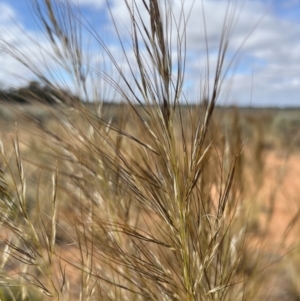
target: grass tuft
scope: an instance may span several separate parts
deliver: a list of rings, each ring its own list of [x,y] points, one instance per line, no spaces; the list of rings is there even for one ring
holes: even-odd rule
[[[186,82],[187,26],[189,12],[182,10],[177,17],[168,1],[124,1],[131,22],[130,41],[122,39],[123,32],[112,15],[123,58],[121,64],[101,35],[69,1],[33,0],[32,7],[51,49],[56,66],[46,72],[29,61],[24,53],[3,40],[0,47],[26,66],[46,85],[52,88],[55,105],[49,106],[35,95],[28,96],[28,102],[42,111],[47,110],[50,117],[42,120],[26,113],[20,114],[20,121],[30,125],[20,134],[19,127],[12,135],[12,147],[1,145],[1,171],[0,175],[1,207],[1,284],[8,287],[2,294],[4,300],[27,300],[47,298],[63,300],[256,300],[267,297],[266,286],[272,273],[276,268],[281,249],[267,257],[265,236],[255,235],[249,205],[262,186],[260,180],[264,175],[261,136],[256,139],[254,175],[248,176],[247,159],[250,152],[243,136],[241,116],[237,109],[232,111],[232,123],[223,131],[221,119],[215,117],[216,107],[228,69],[232,63],[226,64],[229,44],[235,26],[237,3],[229,0],[220,38],[216,68],[212,74],[209,65],[209,44],[206,36],[207,65],[198,104],[188,104],[184,91]],[[83,32],[87,32],[98,46],[112,73],[103,66],[98,68],[93,66],[83,46]],[[117,112],[114,117],[99,98],[101,92],[97,88],[97,81],[110,88],[123,102],[117,105]],[[74,82],[79,97],[66,97],[66,93],[60,93],[54,79],[56,70],[63,70]],[[295,215],[281,242],[285,240],[298,219]],[[92,104],[80,103],[80,98],[90,100],[90,85],[94,94]],[[31,142],[21,140],[22,135],[33,137]],[[256,216],[255,225],[260,224],[260,216]],[[275,211],[273,202],[269,214]],[[39,45],[41,53],[47,50]],[[273,216],[267,216],[268,225]],[[251,189],[246,185],[251,182]]]

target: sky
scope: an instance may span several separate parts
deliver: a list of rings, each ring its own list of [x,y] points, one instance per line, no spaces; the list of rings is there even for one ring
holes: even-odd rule
[[[231,0],[236,3],[235,24],[229,44],[225,65],[229,68],[222,86],[223,89],[218,100],[218,104],[263,107],[283,107],[300,106],[300,0]],[[76,89],[76,85],[68,70],[69,64],[57,63],[51,44],[29,1],[25,0],[0,0],[0,84],[4,87],[16,87],[34,79],[33,73],[15,58],[16,54],[21,54],[26,62],[52,81],[69,86],[72,91]],[[130,67],[136,70],[134,55],[130,42],[129,33],[131,29],[130,19],[123,0],[108,0],[110,9],[107,9],[107,0],[72,0],[81,24],[85,25],[82,30],[82,47],[85,57],[86,71],[89,76],[88,89],[91,94],[97,88],[101,97],[109,100],[121,98],[108,84],[99,78],[100,69],[116,81],[120,81],[118,74],[99,44],[91,35],[86,26],[90,26],[103,40],[126,76],[130,77]],[[203,80],[207,74],[207,59],[205,37],[206,32],[209,54],[209,84],[211,88],[216,64],[219,43],[229,0],[185,0],[183,7],[180,0],[169,0],[172,4],[172,11],[177,22],[182,9],[189,18],[186,30],[186,62],[184,89],[185,101],[197,102],[203,92]],[[174,30],[170,36],[173,59],[178,57],[176,46],[177,35]],[[115,25],[123,42],[128,60],[128,64],[121,47],[115,29]],[[51,0],[60,5],[63,0]],[[175,73],[177,69],[175,62],[173,69]]]

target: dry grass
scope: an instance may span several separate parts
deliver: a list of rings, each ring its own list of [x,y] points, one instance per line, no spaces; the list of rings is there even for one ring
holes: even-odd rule
[[[158,0],[152,0],[149,5],[143,2],[143,9],[148,13],[149,25],[139,14],[140,6],[126,2],[132,25],[131,46],[134,51],[136,68],[131,70],[132,82],[130,82],[97,33],[90,29],[93,36],[119,74],[118,83],[102,69],[95,72],[124,99],[118,118],[110,122],[101,103],[95,103],[95,110],[90,110],[75,100],[71,104],[52,107],[35,102],[42,112],[47,110],[50,117],[47,121],[20,114],[19,124],[25,124],[27,129],[11,134],[12,148],[5,140],[1,152],[1,237],[2,241],[1,284],[6,287],[1,298],[7,300],[55,299],[60,300],[253,300],[272,298],[267,288],[274,279],[281,258],[291,247],[291,242],[281,249],[290,231],[298,222],[298,207],[280,241],[276,242],[276,249],[268,249],[266,237],[271,225],[280,178],[275,182],[265,220],[261,224],[259,204],[256,200],[264,180],[264,157],[262,139],[258,134],[253,147],[247,147],[242,136],[241,120],[237,111],[233,111],[232,123],[224,130],[219,119],[213,117],[225,72],[224,60],[233,28],[235,4],[229,4],[220,43],[218,62],[212,90],[208,89],[208,68],[200,99],[208,99],[191,108],[180,106],[185,96],[183,92],[185,69],[185,27],[177,26],[167,1],[161,6]],[[44,0],[42,4],[34,0],[36,12],[55,51],[57,60],[74,77],[78,90],[87,96],[86,59],[80,44],[80,29],[71,6]],[[2,43],[1,47],[26,64],[26,57],[6,43]],[[171,28],[176,28],[177,60],[172,60]],[[38,68],[28,65],[46,84],[53,85]],[[247,168],[251,157],[253,169]],[[182,12],[182,23],[187,16]],[[172,71],[176,65],[176,77]]]

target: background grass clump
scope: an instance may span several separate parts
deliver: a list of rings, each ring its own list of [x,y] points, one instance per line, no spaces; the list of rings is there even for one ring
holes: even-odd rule
[[[182,11],[180,17],[184,25],[179,25],[168,2],[161,3],[157,0],[139,4],[126,2],[131,24],[131,46],[134,54],[134,63],[127,58],[124,43],[119,35],[130,74],[130,80],[107,47],[98,32],[78,17],[79,12],[69,2],[33,1],[33,7],[52,47],[58,65],[72,77],[81,97],[71,94],[67,97],[41,69],[26,63],[26,56],[4,41],[0,46],[30,68],[43,84],[49,86],[47,97],[51,97],[56,104],[50,104],[38,95],[30,94],[26,104],[19,107],[6,103],[6,128],[1,134],[0,184],[1,190],[1,271],[2,299],[10,300],[162,300],[265,300],[293,294],[291,286],[274,291],[280,277],[282,258],[297,258],[294,247],[297,242],[292,232],[298,227],[299,207],[296,200],[285,207],[282,201],[294,192],[282,190],[289,176],[290,148],[285,149],[285,161],[276,155],[281,146],[281,136],[276,136],[271,128],[280,112],[261,112],[216,107],[228,66],[225,60],[235,18],[235,3],[229,3],[219,48],[218,61],[211,87],[209,73],[209,55],[205,78],[197,104],[189,104],[185,97],[186,12]],[[123,101],[119,104],[83,103],[80,98],[89,98],[89,78],[85,71],[88,58],[81,46],[81,28],[88,29],[103,53],[110,61],[112,70],[118,73],[117,79],[101,68],[91,75],[105,82]],[[275,217],[278,212],[286,212],[286,222],[280,225]],[[97,85],[93,81],[95,93],[92,99],[98,99]],[[176,58],[172,55],[174,38],[177,52]],[[141,11],[147,15],[146,19],[142,17]]]

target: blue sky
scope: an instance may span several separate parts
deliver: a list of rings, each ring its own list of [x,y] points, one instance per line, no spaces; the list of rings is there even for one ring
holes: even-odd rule
[[[220,96],[219,103],[249,106],[300,106],[300,0],[240,0],[237,7],[240,12],[229,48],[227,64],[229,59],[243,43],[242,47],[237,58],[224,83],[223,92]],[[38,44],[42,45],[46,49],[50,49],[50,45],[43,34],[42,29],[36,22],[28,0],[0,0],[0,35],[2,40],[8,41],[23,53],[28,53],[31,62],[35,64],[48,76],[52,73],[52,78],[58,82],[64,82],[74,90],[75,85],[68,76],[67,72],[52,63],[50,52],[42,52]],[[185,93],[190,102],[197,101],[201,92],[201,80],[205,71],[206,58],[204,45],[204,34],[202,16],[202,1],[206,20],[207,34],[210,53],[210,70],[214,69],[219,38],[223,24],[227,0],[195,0],[192,8],[187,30],[187,52]],[[110,50],[120,63],[124,72],[129,74],[129,70],[116,37],[109,13],[106,7],[106,0],[72,0],[82,14],[104,38]],[[1,50],[0,63],[0,82],[5,86],[18,86],[33,78],[32,73],[6,53]],[[113,68],[107,61],[107,57],[101,54],[97,43],[88,35],[87,31],[82,31],[84,52],[90,57],[87,61],[93,69],[101,68],[105,65],[106,71],[117,80],[117,75]],[[110,7],[120,34],[127,40],[130,29],[130,22],[123,0],[109,0]],[[101,86],[103,97],[117,99],[116,95],[102,81]],[[180,10],[180,0],[172,0],[175,17]],[[192,6],[192,0],[185,0],[184,10],[188,11]],[[130,59],[135,60],[132,52],[129,47],[126,54]],[[44,66],[44,61],[51,62],[51,66]],[[96,84],[91,80],[89,84],[92,92],[92,86]],[[54,0],[58,3],[64,0]],[[245,39],[251,31],[250,37]]]

